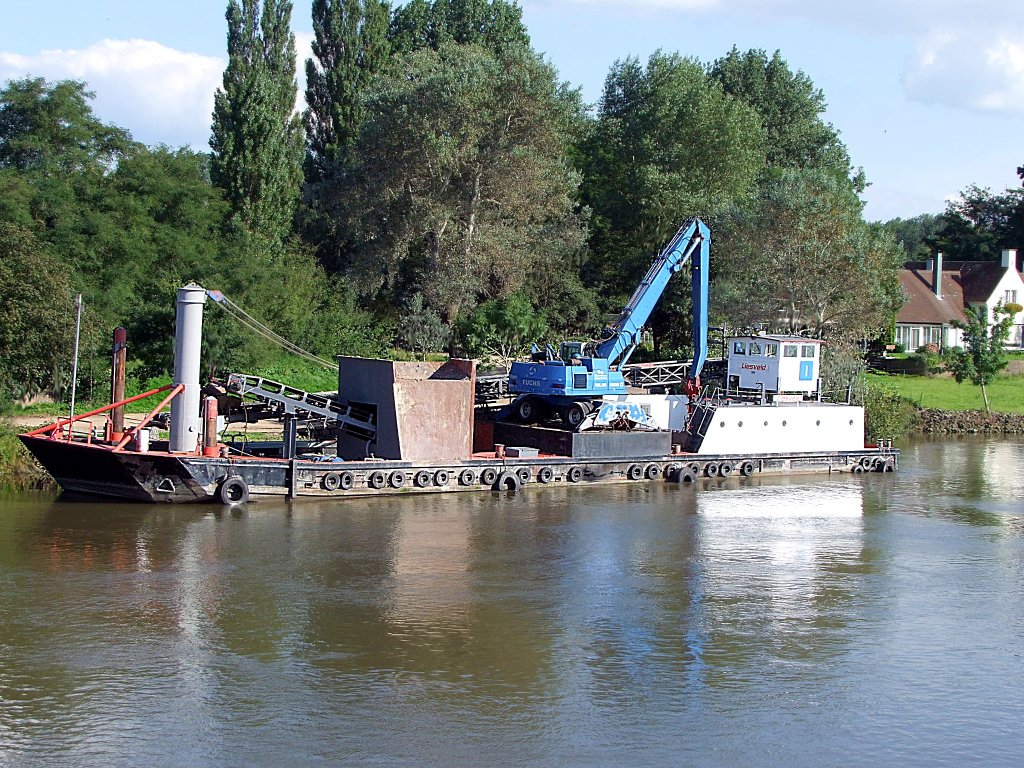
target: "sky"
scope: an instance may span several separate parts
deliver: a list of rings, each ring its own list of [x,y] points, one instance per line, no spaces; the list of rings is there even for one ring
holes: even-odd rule
[[[733,48],[779,50],[792,69],[803,71],[824,92],[828,107],[824,118],[838,129],[855,165],[863,168],[870,184],[864,195],[866,219],[879,220],[942,212],[947,201],[972,184],[998,191],[1021,184],[1015,169],[1024,163],[1024,2],[1014,0],[858,0],[854,3],[831,0],[520,0],[532,44],[556,67],[562,79],[580,88],[585,101],[596,106],[608,68],[616,61],[633,55],[645,61],[654,51],[677,52],[710,63]],[[0,82],[29,75],[85,80],[96,95],[94,109],[101,119],[122,126],[143,143],[207,149],[213,98],[226,62],[224,0],[179,0],[169,3],[111,0],[10,1],[0,30]],[[292,21],[301,60],[308,56],[312,30],[309,0],[295,0]]]

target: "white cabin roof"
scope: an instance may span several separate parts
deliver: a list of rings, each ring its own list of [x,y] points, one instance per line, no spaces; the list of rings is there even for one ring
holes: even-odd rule
[[[783,343],[808,343],[823,344],[824,340],[794,335],[760,334],[756,335],[740,335],[728,337],[729,341],[738,340],[765,340]]]

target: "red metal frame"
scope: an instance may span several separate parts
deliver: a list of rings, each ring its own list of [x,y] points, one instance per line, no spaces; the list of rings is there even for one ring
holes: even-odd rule
[[[177,384],[173,389],[145,418],[136,425],[127,429],[117,444],[112,448],[113,452],[119,452],[139,430],[143,429],[170,401],[185,389],[185,384]]]
[[[161,387],[105,406],[101,408],[66,419],[62,419],[53,424],[38,428],[25,434],[31,437],[53,432],[80,420],[104,413],[116,407],[128,404],[174,388],[172,383]],[[185,385],[178,385],[182,390]]]

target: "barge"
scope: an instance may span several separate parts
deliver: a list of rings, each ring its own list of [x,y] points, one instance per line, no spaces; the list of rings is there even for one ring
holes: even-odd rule
[[[252,376],[232,375],[226,385],[234,395],[276,406],[284,422],[282,440],[259,452],[220,441],[216,397],[201,398],[199,362],[203,304],[210,292],[191,284],[178,292],[174,384],[126,400],[117,390],[118,370],[123,371],[123,340],[115,346],[112,402],[109,406],[20,435],[21,441],[67,493],[149,502],[241,504],[255,497],[335,497],[481,491],[519,491],[532,486],[657,482],[689,484],[765,473],[894,471],[900,455],[891,445],[865,446],[863,409],[855,405],[826,403],[805,393],[782,392],[787,363],[807,387],[816,386],[820,344],[798,337],[745,337],[732,342],[726,388],[696,395],[664,395],[636,392],[595,401],[588,423],[574,429],[554,419],[537,425],[509,422],[507,409],[476,405],[476,362],[417,363],[338,357],[338,393],[320,396]],[[314,453],[296,441],[297,429],[302,419],[319,419],[329,425],[333,438]],[[133,400],[160,395],[162,400],[136,427],[123,428],[123,407]],[[154,440],[148,425],[170,404],[169,439]],[[100,432],[85,419],[102,415],[107,419]],[[768,375],[774,376],[773,389],[765,384]]]

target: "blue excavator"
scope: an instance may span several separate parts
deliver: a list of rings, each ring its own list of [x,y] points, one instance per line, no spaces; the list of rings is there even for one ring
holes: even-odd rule
[[[684,391],[692,400],[700,393],[699,377],[707,357],[708,315],[708,275],[710,232],[704,221],[694,218],[684,223],[653,262],[648,272],[614,323],[606,329],[604,340],[596,343],[564,342],[557,352],[549,343],[543,350],[534,345],[530,362],[513,362],[509,377],[509,392],[517,396],[510,407],[513,418],[522,423],[535,423],[556,414],[571,429],[578,428],[605,395],[627,395],[628,389],[621,370],[641,340],[641,331],[661,297],[671,277],[689,262],[692,276],[693,337],[694,356]]]

